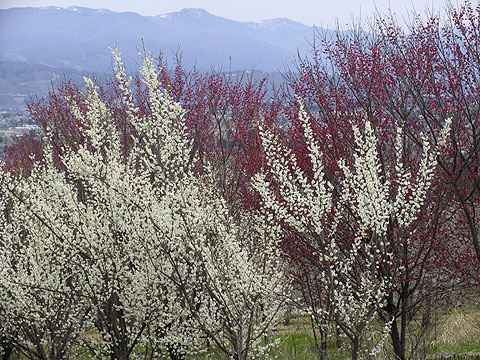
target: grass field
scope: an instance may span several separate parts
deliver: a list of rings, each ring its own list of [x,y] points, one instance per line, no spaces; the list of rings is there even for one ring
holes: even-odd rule
[[[467,360],[480,359],[480,309],[472,306],[465,306],[459,309],[435,311],[432,317],[432,322],[428,329],[419,340],[416,319],[411,322],[407,342],[409,350],[416,342],[417,346],[411,359],[434,359]],[[289,325],[281,324],[268,340],[279,343],[270,354],[279,360],[307,360],[320,358],[320,350],[316,347],[310,319],[306,314],[292,314]],[[336,338],[333,329],[329,329],[328,339],[328,360],[346,360],[350,358],[349,340],[343,336]],[[227,360],[228,358],[212,345],[206,353],[187,357],[188,360],[203,360],[210,359]],[[385,360],[394,359],[392,347],[387,340],[381,352],[375,356],[368,356],[367,359],[380,359]],[[73,359],[88,360],[95,359],[88,353],[87,349],[76,347],[75,352],[69,357]],[[14,360],[27,359],[20,354],[14,353],[10,359]],[[137,352],[134,358],[144,358],[145,349]],[[96,336],[94,331],[87,336]],[[341,346],[337,346],[339,339]]]
[[[473,307],[462,307],[461,309],[436,311],[431,325],[418,344],[414,353],[411,359],[434,359],[469,360],[480,359],[480,309]],[[320,350],[316,348],[310,320],[308,316],[304,314],[297,315],[293,313],[289,326],[281,325],[272,337],[280,342],[275,349],[274,354],[278,360],[307,360],[320,358]],[[338,347],[332,328],[328,343],[328,359],[333,360],[346,360],[350,358],[349,344],[347,337],[340,337],[342,346]],[[372,359],[395,359],[392,348],[387,339],[382,352],[374,356],[366,357]],[[410,325],[408,343],[411,348],[418,341],[415,319]],[[191,357],[192,360],[217,359],[228,359],[224,355],[212,349],[210,357],[200,355]],[[410,349],[409,356],[413,354]]]

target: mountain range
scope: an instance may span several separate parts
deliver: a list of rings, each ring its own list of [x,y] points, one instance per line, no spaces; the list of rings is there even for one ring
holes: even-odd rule
[[[53,7],[0,9],[0,107],[3,99],[11,95],[17,102],[28,86],[28,74],[33,72],[37,77],[40,72],[42,85],[37,81],[31,90],[36,91],[48,85],[49,71],[52,79],[62,74],[99,73],[112,72],[112,58],[107,47],[117,45],[128,68],[134,72],[139,61],[137,49],[142,47],[142,38],[148,51],[156,56],[161,52],[170,65],[179,57],[187,68],[194,65],[201,71],[211,71],[256,70],[266,72],[278,72],[291,65],[297,51],[304,55],[308,50],[314,33],[314,28],[288,19],[272,19],[259,22],[240,22],[213,15],[205,10],[192,8],[156,16],[144,16],[131,12],[116,12],[104,9],[94,9],[76,6],[65,8]],[[9,70],[12,65],[18,75],[22,67],[26,68],[20,83],[15,83],[15,77]]]

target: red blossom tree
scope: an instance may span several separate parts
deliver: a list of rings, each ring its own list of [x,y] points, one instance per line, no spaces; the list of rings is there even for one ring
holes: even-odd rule
[[[290,84],[296,97],[302,99],[313,121],[312,126],[326,160],[326,177],[334,184],[339,184],[342,178],[337,165],[340,158],[351,159],[353,140],[352,124],[361,124],[365,118],[371,122],[379,141],[378,148],[381,159],[381,172],[385,175],[395,167],[394,150],[395,128],[403,128],[404,165],[414,170],[421,160],[422,137],[428,137],[435,145],[446,120],[452,117],[452,128],[447,147],[439,154],[437,172],[432,188],[417,220],[407,229],[402,231],[393,218],[389,224],[388,233],[395,256],[391,264],[385,264],[381,271],[383,275],[390,274],[395,280],[384,306],[378,313],[386,320],[393,317],[390,335],[396,356],[404,360],[407,346],[407,325],[426,302],[448,293],[451,285],[467,284],[466,274],[478,284],[478,238],[479,170],[479,98],[479,39],[480,6],[474,8],[467,2],[457,11],[451,10],[445,23],[434,17],[424,23],[417,19],[406,33],[393,19],[379,18],[371,32],[362,31],[338,32],[333,39],[322,39],[322,46],[314,49],[312,58],[300,58],[297,65],[299,75],[290,77]],[[296,116],[299,107],[293,102],[291,110],[292,125],[289,131],[291,146],[301,167],[308,173],[311,169],[301,122]],[[311,255],[304,248],[295,246],[297,239],[286,249],[291,252],[291,259],[307,258]],[[313,285],[299,280],[300,288],[312,299]],[[392,192],[396,192],[395,183],[402,180],[392,178]],[[345,226],[347,239],[350,228]]]
[[[179,62],[171,71],[160,55],[158,64],[159,80],[162,87],[168,91],[174,100],[179,102],[186,113],[187,130],[193,145],[192,159],[196,154],[200,162],[206,159],[214,164],[218,174],[218,181],[224,196],[233,203],[254,206],[255,200],[251,198],[252,194],[248,189],[249,178],[259,170],[261,162],[260,146],[257,127],[259,123],[272,124],[282,115],[284,96],[280,90],[264,78],[256,82],[246,74],[216,73],[207,74],[201,73],[194,68],[188,71]],[[71,112],[69,102],[73,101],[84,111],[84,99],[80,88],[67,79],[43,98],[31,98],[27,105],[33,121],[40,129],[42,133],[51,128],[55,157],[61,155],[67,148],[76,147],[88,140],[82,137],[80,129],[89,125],[81,124]],[[107,83],[99,87],[99,95],[116,119],[116,126],[120,131],[125,154],[131,144],[131,134],[133,130],[128,119],[127,107],[117,79],[113,76]],[[41,139],[25,136],[17,139],[7,150],[5,168],[12,172],[22,171],[27,176],[32,164],[32,155],[37,161],[43,157]],[[134,99],[140,113],[150,113],[148,94],[145,86],[138,75],[133,77]]]
[[[395,217],[391,218],[386,231],[390,246],[384,252],[394,256],[378,266],[379,277],[393,279],[385,298],[385,304],[377,309],[379,316],[388,324],[391,320],[390,335],[396,357],[405,360],[408,346],[408,324],[425,305],[450,294],[451,286],[480,284],[480,227],[478,215],[480,200],[480,7],[467,2],[457,10],[451,8],[445,20],[433,16],[423,23],[418,16],[406,31],[392,18],[379,17],[370,31],[338,32],[333,39],[322,39],[322,46],[314,48],[312,57],[299,59],[296,73],[290,73],[288,80],[290,89],[296,98],[289,99],[280,90],[268,95],[267,80],[255,82],[245,77],[237,78],[231,74],[202,74],[194,69],[187,71],[178,63],[171,72],[160,56],[159,77],[161,85],[184,108],[188,134],[193,144],[192,158],[207,159],[215,166],[216,182],[233,213],[241,207],[258,209],[260,201],[250,187],[250,178],[261,170],[269,171],[259,134],[258,124],[271,129],[293,154],[299,167],[311,182],[314,175],[303,123],[299,116],[299,99],[303,102],[311,120],[311,128],[324,158],[325,177],[333,186],[333,201],[340,204],[343,173],[338,160],[343,159],[347,167],[353,164],[356,150],[354,128],[364,129],[365,119],[371,124],[377,140],[381,176],[389,179],[392,198],[396,196],[402,179],[396,168],[397,128],[402,130],[402,165],[411,171],[413,184],[420,181],[415,171],[421,165],[424,137],[435,147],[447,119],[453,119],[447,145],[438,149],[436,173],[425,201],[418,210],[416,220],[404,229]],[[57,159],[68,148],[73,148],[87,141],[79,130],[88,125],[79,123],[67,103],[74,102],[84,112],[84,98],[78,87],[67,81],[44,98],[30,101],[29,110],[35,123],[44,131],[49,129],[52,135],[53,152]],[[280,246],[290,267],[290,277],[310,308],[329,306],[329,295],[322,284],[324,280],[315,276],[315,266],[322,267],[310,243],[285,227]],[[113,113],[125,153],[132,144],[128,110],[117,79],[113,78],[98,90],[101,98]],[[42,159],[42,142],[36,137],[22,137],[7,150],[6,169],[28,176],[32,161]],[[337,233],[345,249],[352,243],[359,225],[353,210],[343,205],[344,214]],[[145,87],[138,76],[133,78],[135,104],[140,113],[149,114],[149,98]],[[325,318],[313,318],[321,331]],[[289,122],[285,131],[278,126],[286,118]],[[412,343],[409,350],[414,351],[419,343]],[[424,320],[427,325],[429,312],[425,311]],[[325,344],[325,334],[321,332]]]

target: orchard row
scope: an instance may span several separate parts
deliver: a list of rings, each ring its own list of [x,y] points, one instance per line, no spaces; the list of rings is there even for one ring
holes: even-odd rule
[[[427,327],[430,304],[478,294],[480,272],[480,7],[467,3],[442,18],[416,19],[406,31],[392,19],[378,18],[372,29],[338,33],[332,40],[320,37],[310,56],[298,58],[296,71],[286,75],[286,87],[225,76],[188,71],[179,64],[170,72],[160,57],[157,65],[148,53],[140,54],[143,64],[138,75],[129,78],[116,48],[112,49],[116,72],[107,86],[86,78],[86,92],[67,80],[45,98],[30,100],[29,111],[34,122],[43,130],[43,137],[23,136],[7,150],[1,183],[0,278],[0,335],[4,360],[15,353],[38,359],[71,359],[79,348],[98,358],[129,359],[140,355],[176,359],[210,351],[211,345],[233,359],[265,358],[275,354],[276,341],[271,336],[287,306],[295,305],[310,314],[321,359],[327,359],[328,328],[333,324],[348,340],[352,359],[377,355],[385,342],[390,342],[397,359],[407,358],[407,327],[416,312],[423,313]]]

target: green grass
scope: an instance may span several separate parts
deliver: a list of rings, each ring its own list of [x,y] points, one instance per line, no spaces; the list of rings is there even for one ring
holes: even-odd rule
[[[471,352],[480,352],[480,341],[476,343],[458,345],[448,344],[440,344],[432,346],[429,350],[429,353],[434,354],[438,353],[459,354],[463,354]]]
[[[480,309],[474,308],[462,307],[461,311],[457,309],[452,311],[441,310],[436,313],[436,325],[430,330],[425,339],[424,348],[417,350],[416,355],[424,354],[430,359],[440,359],[465,360],[480,359]],[[315,346],[315,340],[312,332],[310,319],[307,315],[301,314],[298,319],[295,315],[291,320],[289,325],[280,325],[275,333],[271,338],[272,341],[278,341],[278,346],[273,350],[277,360],[307,360],[319,358],[319,351]],[[330,333],[328,345],[329,359],[334,360],[344,360],[349,359],[349,340],[345,337],[341,338],[343,345],[341,349],[337,347],[334,336]],[[214,345],[209,345],[208,356],[204,353],[187,357],[188,360],[201,360],[212,359],[225,360],[229,359]],[[72,359],[85,360],[91,360],[92,358],[85,348],[75,346],[72,350]],[[378,357],[384,359],[393,359],[393,352],[388,340],[383,353]],[[26,358],[16,353],[10,360],[22,360]],[[142,355],[146,349],[139,349],[137,355]],[[409,326],[414,327],[413,323]],[[411,336],[415,336],[412,332]]]
[[[308,360],[320,357],[319,356],[319,351],[315,346],[315,340],[311,331],[302,331],[279,336],[280,340],[280,344],[276,350],[277,359]],[[334,360],[341,360],[348,359],[349,355],[348,349],[340,348],[337,347],[334,339],[329,339],[328,345],[329,359]],[[345,344],[346,339],[342,339]]]
[[[300,359],[312,359],[317,355],[314,349],[314,340],[312,336],[306,332],[300,332],[296,333],[288,334],[279,336],[280,342],[278,349],[278,354],[281,358]]]

